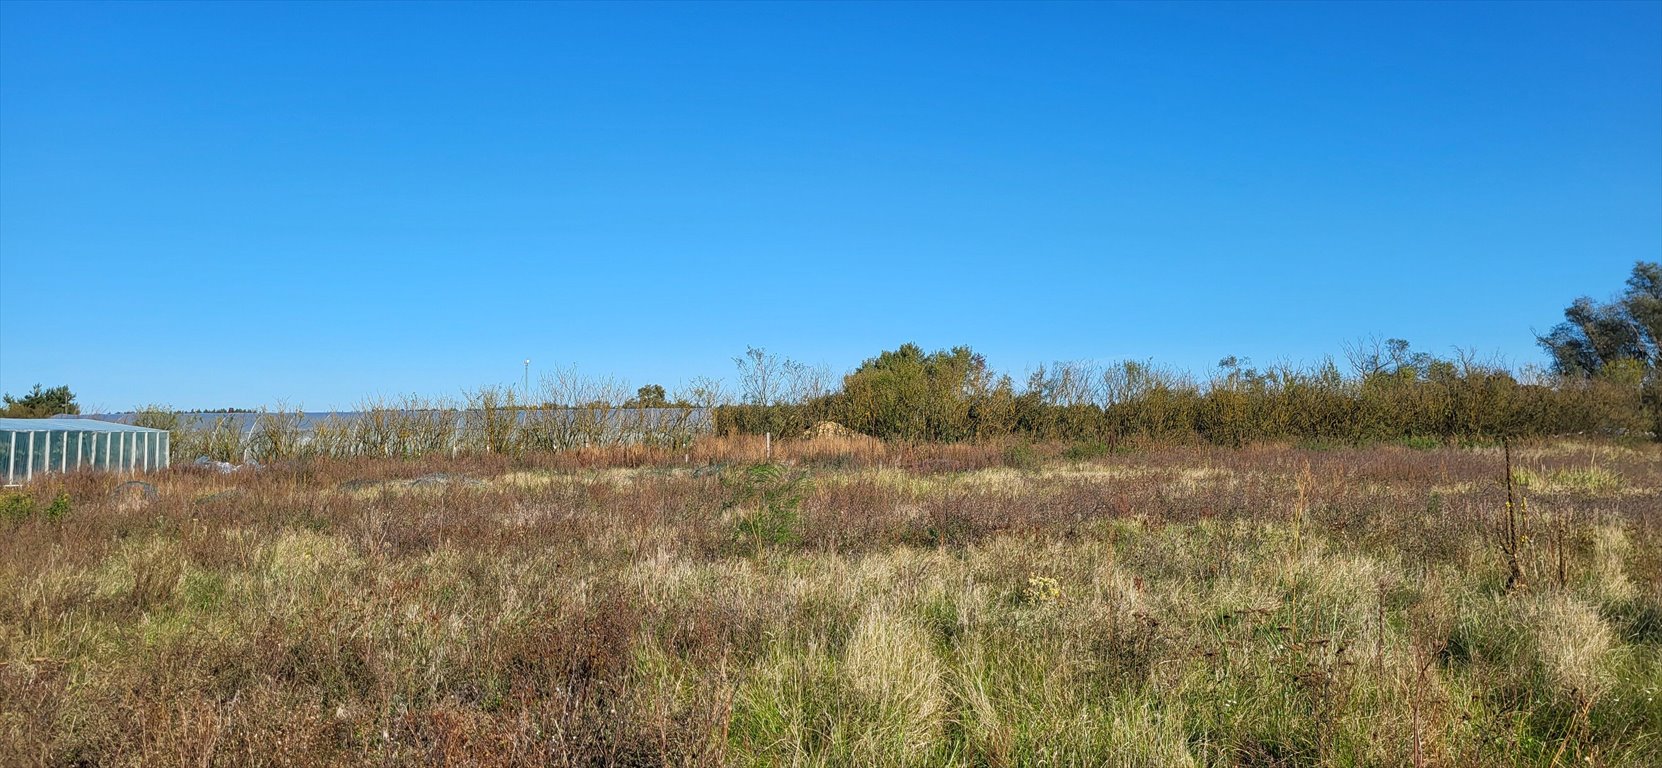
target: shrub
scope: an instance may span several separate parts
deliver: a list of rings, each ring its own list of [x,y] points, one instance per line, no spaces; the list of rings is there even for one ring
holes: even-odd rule
[[[54,498],[44,511],[44,516],[47,520],[56,521],[63,519],[69,512],[71,508],[71,501],[67,492],[60,491]]]
[[[754,549],[769,546],[791,545],[800,541],[799,519],[801,503],[805,495],[805,473],[789,473],[781,464],[763,463],[746,468],[728,483],[734,493],[726,508],[742,511],[735,528],[736,540]]]
[[[1077,442],[1071,445],[1064,453],[1065,458],[1075,461],[1084,461],[1109,455],[1113,452],[1113,448],[1106,442],[1097,440]]]
[[[33,498],[25,493],[17,492],[9,492],[0,498],[0,514],[8,523],[15,524],[22,522],[34,514],[35,506]]]
[[[1031,444],[1024,442],[1011,443],[1004,449],[1003,456],[1005,465],[1016,469],[1029,470],[1039,467],[1039,459],[1037,453]]]

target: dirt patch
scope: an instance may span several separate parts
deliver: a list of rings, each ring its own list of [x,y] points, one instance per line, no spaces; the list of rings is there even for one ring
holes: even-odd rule
[[[835,439],[846,439],[864,436],[859,433],[833,421],[821,421],[803,432],[802,438],[806,440],[812,440],[828,438]]]

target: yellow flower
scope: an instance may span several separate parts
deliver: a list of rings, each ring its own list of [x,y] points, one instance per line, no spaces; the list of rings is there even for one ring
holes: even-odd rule
[[[1031,602],[1041,604],[1055,603],[1062,599],[1063,593],[1058,581],[1052,577],[1031,575],[1028,580],[1026,592],[1027,599]]]

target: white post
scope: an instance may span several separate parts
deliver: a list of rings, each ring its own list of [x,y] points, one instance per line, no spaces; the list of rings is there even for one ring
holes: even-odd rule
[[[67,472],[67,467],[68,449],[67,442],[68,432],[63,432],[64,437],[60,441],[60,448],[61,452],[60,461],[60,472]]]
[[[127,442],[125,433],[122,433],[122,437],[116,439],[117,449],[118,447],[117,469],[125,473],[127,466]]]
[[[15,464],[17,441],[17,433],[13,431],[10,435],[10,447],[8,455],[8,465],[6,481],[8,485],[13,483],[15,479]]]
[[[151,463],[152,433],[147,432],[143,433],[144,443],[142,452],[143,464],[142,469],[147,472],[150,468]]]
[[[170,468],[171,462],[170,443],[171,437],[171,433],[166,433],[162,439],[162,469]]]
[[[32,480],[33,456],[35,437],[35,431],[30,431],[29,436],[28,455],[26,463],[26,471],[25,480]]]
[[[112,451],[113,442],[112,441],[113,433],[105,432],[104,461],[103,469],[108,470],[110,467],[110,459],[113,454]]]
[[[82,469],[82,463],[85,438],[85,432],[77,432],[76,469],[78,470]]]

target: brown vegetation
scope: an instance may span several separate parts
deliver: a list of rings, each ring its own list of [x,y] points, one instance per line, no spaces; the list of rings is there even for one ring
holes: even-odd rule
[[[1078,764],[1651,765],[1662,751],[1662,554],[1662,452],[1654,445],[1557,442],[1513,445],[1518,517],[1507,523],[1501,449],[1176,447],[1071,460],[1066,446],[885,445],[848,437],[775,443],[780,470],[754,472],[763,441],[743,436],[702,440],[687,449],[625,445],[531,456],[298,461],[227,476],[184,467],[145,477],[155,496],[118,487],[124,478],[92,474],[57,477],[6,499],[6,537],[0,541],[0,764],[476,765]],[[1509,584],[1508,525],[1523,578]]]

